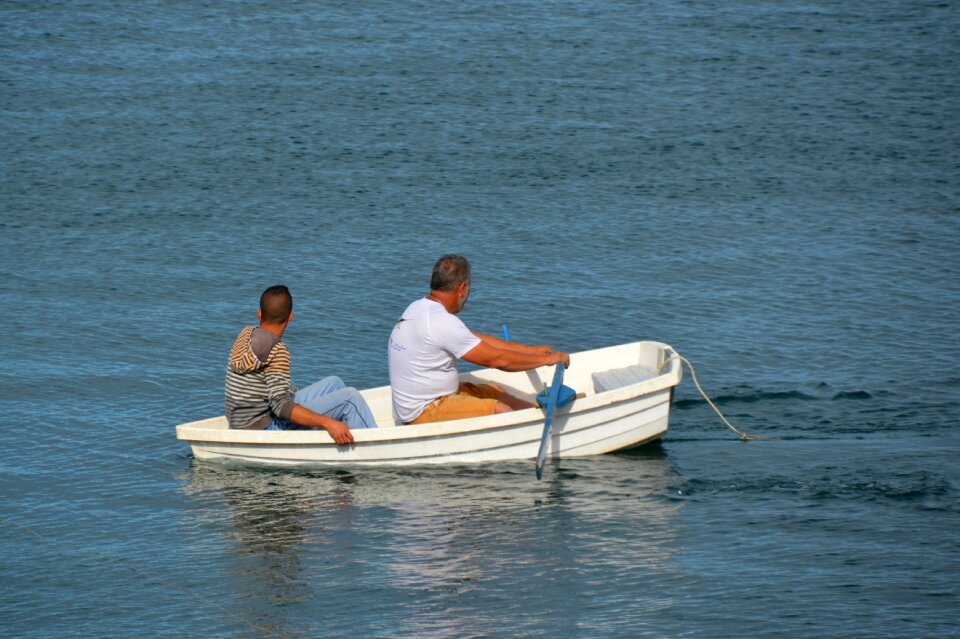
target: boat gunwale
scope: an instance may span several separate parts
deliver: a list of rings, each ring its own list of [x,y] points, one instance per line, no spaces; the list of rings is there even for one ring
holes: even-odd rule
[[[538,407],[494,415],[422,424],[398,425],[386,424],[374,429],[353,429],[354,444],[438,438],[465,435],[500,429],[524,428],[543,422],[545,413]],[[325,430],[296,430],[280,431],[229,429],[224,416],[217,416],[175,426],[177,439],[199,444],[203,442],[245,445],[287,445],[338,446]],[[680,360],[674,359],[667,370],[653,377],[618,388],[578,398],[570,404],[557,410],[558,418],[571,416],[637,399],[676,386],[681,380]],[[603,351],[646,344],[660,347],[665,356],[676,353],[669,345],[652,341],[641,341],[581,352],[577,355],[595,355]]]

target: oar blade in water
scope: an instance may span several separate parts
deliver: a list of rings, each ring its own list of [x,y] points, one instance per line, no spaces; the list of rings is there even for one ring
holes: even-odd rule
[[[553,415],[556,411],[559,393],[563,383],[564,366],[562,362],[557,363],[553,382],[550,389],[546,408],[544,428],[537,458],[535,471],[538,481],[542,476],[542,469],[546,454]]]

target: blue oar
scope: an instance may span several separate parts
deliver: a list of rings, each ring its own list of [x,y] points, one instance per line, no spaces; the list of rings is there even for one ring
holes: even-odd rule
[[[551,423],[553,414],[556,410],[560,391],[563,382],[564,366],[562,362],[559,362],[556,367],[553,383],[549,391],[546,409],[544,429],[538,454],[535,471],[537,479],[540,480],[542,476],[542,469],[545,458]],[[507,325],[505,323],[502,327],[505,341],[510,341]]]
[[[546,454],[552,418],[557,406],[560,389],[563,383],[564,366],[562,362],[556,363],[556,369],[553,382],[550,388],[546,408],[544,428],[538,453],[535,472],[538,480],[542,478],[542,469]]]

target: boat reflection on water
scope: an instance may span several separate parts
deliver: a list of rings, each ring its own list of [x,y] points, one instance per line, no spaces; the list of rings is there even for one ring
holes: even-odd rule
[[[390,631],[399,636],[454,637],[461,628],[451,625],[447,607],[455,606],[479,628],[497,628],[506,607],[527,605],[560,616],[569,590],[609,600],[633,589],[618,587],[617,580],[642,578],[642,574],[675,572],[676,516],[682,502],[675,498],[675,477],[663,448],[658,444],[613,455],[548,462],[543,482],[534,480],[532,462],[393,468],[274,470],[195,462],[185,476],[184,491],[199,507],[187,509],[193,525],[212,532],[211,551],[220,553],[231,583],[223,585],[240,603],[235,613],[247,624],[279,633],[311,634],[341,623],[362,635]],[[364,610],[363,619],[336,617],[330,606],[343,605],[355,610],[358,600],[376,601],[378,610]],[[468,603],[496,600],[512,590],[523,594],[524,601],[501,601],[495,606]],[[403,616],[388,612],[394,605],[405,607]]]
[[[347,472],[325,473],[324,477],[194,462],[190,470],[180,477],[185,483],[181,489],[196,505],[185,512],[185,529],[194,530],[200,538],[196,543],[209,555],[207,562],[219,565],[214,571],[223,582],[213,586],[223,593],[216,598],[229,624],[239,624],[271,636],[301,636],[305,624],[290,612],[298,606],[311,606],[317,596],[315,567],[307,565],[325,539],[338,539],[349,526],[349,518],[343,519],[352,502],[352,475]]]

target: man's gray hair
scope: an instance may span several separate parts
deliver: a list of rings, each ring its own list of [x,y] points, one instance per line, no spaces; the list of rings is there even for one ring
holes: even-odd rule
[[[447,254],[440,257],[435,264],[432,272],[430,288],[434,290],[449,292],[453,291],[462,283],[471,284],[471,269],[469,263],[465,257],[454,254]]]

